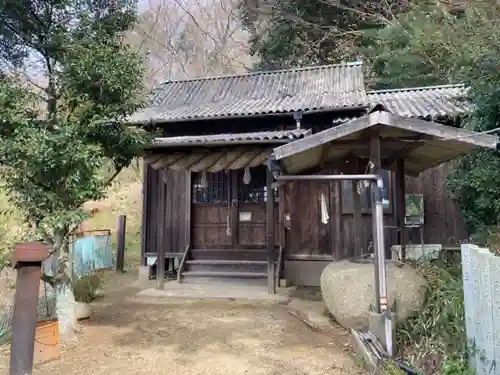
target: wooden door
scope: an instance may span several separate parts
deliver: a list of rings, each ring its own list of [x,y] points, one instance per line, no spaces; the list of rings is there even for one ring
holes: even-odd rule
[[[330,237],[330,224],[333,213],[331,209],[329,184],[317,181],[295,181],[287,184],[285,188],[285,210],[290,213],[291,225],[290,229],[286,231],[286,250],[287,256],[304,256],[304,257],[321,255],[332,256],[332,249]],[[322,222],[321,209],[321,194],[324,195],[327,211],[330,217],[326,224]]]

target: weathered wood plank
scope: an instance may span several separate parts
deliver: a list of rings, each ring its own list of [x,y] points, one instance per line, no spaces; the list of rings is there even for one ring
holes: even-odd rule
[[[405,184],[404,163],[404,159],[397,160],[397,171],[395,175],[395,180],[396,184],[395,189],[396,211],[396,221],[398,229],[398,244],[402,246],[401,253],[402,261],[405,261],[406,257],[406,251],[405,247],[406,243],[405,216],[406,209],[405,206]]]
[[[157,211],[157,223],[158,237],[157,241],[156,278],[156,289],[160,290],[164,290],[165,266],[165,260],[166,244],[165,235],[166,237],[165,228],[165,215],[160,213],[165,211],[166,205],[166,185],[162,178],[159,178],[158,181],[159,187]]]
[[[361,210],[361,199],[360,195],[357,190],[358,181],[351,181],[353,202],[353,233],[355,252],[356,256],[363,254],[362,244],[364,244],[363,237],[363,232]]]
[[[275,229],[274,220],[274,210],[275,206],[274,201],[274,190],[272,189],[273,179],[273,175],[272,170],[266,169],[267,185],[267,192],[266,213],[267,221],[266,219],[267,229],[267,247],[268,255],[267,253],[268,267],[267,275],[268,279],[268,290],[269,294],[276,294],[275,273],[275,254],[274,227]]]
[[[149,166],[144,160],[143,165],[143,175],[142,196],[143,202],[142,202],[141,225],[141,265],[146,267],[146,254],[148,250],[148,231],[147,229],[150,224],[150,217],[148,216],[150,212],[150,206],[148,198],[150,195],[150,179]]]

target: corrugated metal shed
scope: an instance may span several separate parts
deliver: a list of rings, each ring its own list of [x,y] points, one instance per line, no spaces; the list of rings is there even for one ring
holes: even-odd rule
[[[287,113],[299,110],[305,111],[362,107],[368,104],[364,86],[362,66],[362,62],[353,62],[343,64],[285,70],[261,72],[237,75],[166,82],[157,88],[153,96],[151,106],[133,115],[130,119],[130,123],[161,122],[175,122],[186,120],[251,116],[276,113]]]
[[[444,85],[442,86],[433,86],[414,88],[373,91],[367,93],[371,107],[381,104],[389,111],[394,114],[407,117],[427,119],[450,117],[464,114],[468,111],[467,104],[462,99],[465,93],[465,89],[464,85]]]
[[[163,147],[201,145],[208,146],[218,144],[234,144],[257,143],[266,143],[275,141],[278,143],[299,139],[311,134],[311,130],[307,129],[291,129],[293,130],[269,131],[263,132],[241,133],[215,134],[208,135],[190,136],[165,137],[157,138],[155,140],[154,147],[162,148]]]

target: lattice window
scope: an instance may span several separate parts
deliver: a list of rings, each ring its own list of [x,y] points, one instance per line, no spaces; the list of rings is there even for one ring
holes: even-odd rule
[[[192,203],[213,204],[223,204],[228,202],[230,183],[230,176],[229,172],[223,171],[213,173],[209,172],[203,173],[192,173]],[[204,174],[206,178],[202,178]]]
[[[244,178],[245,170],[239,170],[238,173],[238,198],[240,203],[260,203],[267,202],[267,169],[264,165],[249,169],[250,175],[250,180],[249,184],[244,184]],[[275,202],[278,202],[279,198],[278,190],[274,188],[274,198]]]
[[[382,170],[381,173],[384,185],[382,193],[383,203],[385,213],[392,213],[392,184],[391,173],[386,170]],[[342,181],[342,212],[345,214],[353,214],[352,181]],[[371,212],[372,206],[371,191],[371,187],[367,187],[362,190],[360,198],[361,207],[361,211],[365,213]]]

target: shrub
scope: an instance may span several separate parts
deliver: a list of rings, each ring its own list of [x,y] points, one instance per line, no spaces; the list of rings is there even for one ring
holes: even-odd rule
[[[467,342],[463,294],[463,287],[461,266],[459,261],[441,261],[437,263],[429,264],[422,268],[422,272],[428,283],[424,307],[418,314],[396,327],[396,341],[398,348],[406,348],[406,352],[402,353],[413,365],[423,370],[425,374],[469,374],[464,370],[468,368]]]

